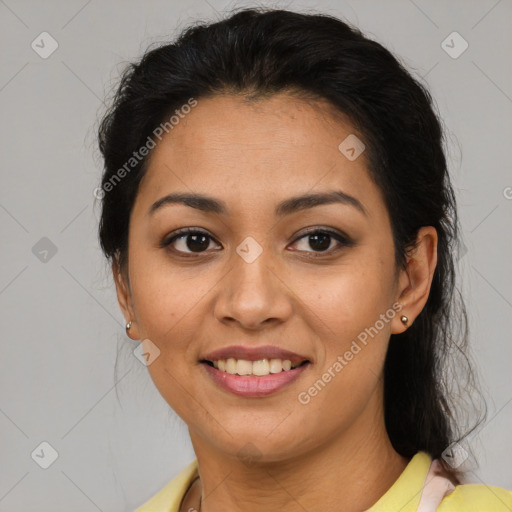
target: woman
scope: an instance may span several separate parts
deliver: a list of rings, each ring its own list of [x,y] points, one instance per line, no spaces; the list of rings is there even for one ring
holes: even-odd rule
[[[454,269],[458,238],[457,212],[442,145],[442,131],[428,91],[409,75],[389,51],[337,18],[278,10],[245,9],[220,22],[190,27],[173,43],[148,51],[140,62],[126,69],[112,106],[101,124],[98,141],[106,164],[101,186],[102,212],[99,232],[102,249],[112,265],[118,299],[130,338],[141,341],[140,353],[160,394],[187,424],[196,459],[137,511],[314,511],[512,510],[512,492],[497,487],[463,484],[462,464],[466,456],[450,393],[453,378],[443,370],[449,354],[464,347],[468,333],[455,333],[456,323],[465,321],[464,307],[455,308]]]

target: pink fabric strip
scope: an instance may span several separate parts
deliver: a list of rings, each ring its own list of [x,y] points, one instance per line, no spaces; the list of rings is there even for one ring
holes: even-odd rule
[[[453,491],[455,487],[450,480],[442,475],[442,467],[438,459],[434,459],[431,464],[425,480],[417,512],[435,512],[444,497]]]

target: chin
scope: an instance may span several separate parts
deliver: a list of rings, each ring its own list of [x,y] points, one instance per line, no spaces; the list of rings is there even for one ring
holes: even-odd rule
[[[292,459],[297,456],[305,449],[301,439],[295,439],[293,434],[287,428],[279,432],[275,427],[279,423],[275,423],[273,428],[266,428],[248,430],[246,426],[240,425],[238,430],[236,431],[226,429],[232,436],[223,431],[222,440],[218,438],[212,443],[216,445],[216,449],[230,454],[248,465],[282,462]],[[300,426],[296,425],[293,429],[294,432],[300,431]]]

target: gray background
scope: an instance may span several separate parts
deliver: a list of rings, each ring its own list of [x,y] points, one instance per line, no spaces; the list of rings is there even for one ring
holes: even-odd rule
[[[123,319],[116,301],[114,287],[99,249],[96,234],[99,211],[92,195],[101,174],[101,162],[95,146],[95,131],[105,95],[116,81],[123,62],[136,58],[151,43],[169,38],[194,18],[214,19],[234,4],[222,0],[170,1],[30,1],[0,0],[0,38],[1,42],[0,95],[2,162],[0,213],[3,247],[0,274],[0,300],[2,344],[0,402],[0,511],[18,512],[117,511],[133,510],[163,486],[194,457],[184,423],[171,412],[154,387],[145,367],[131,354],[137,343],[125,337]],[[305,7],[345,17],[399,56],[415,75],[424,78],[437,102],[449,139],[448,157],[458,199],[467,252],[459,262],[461,286],[469,309],[471,340],[490,410],[486,425],[469,440],[481,465],[473,474],[473,480],[512,489],[512,387],[510,378],[512,313],[511,230],[512,208],[511,138],[512,134],[512,2],[508,0],[408,1],[338,0],[310,2],[289,1],[271,4],[300,10]],[[45,60],[30,47],[43,30],[50,33],[60,46]],[[458,58],[451,58],[440,44],[455,30],[470,44]],[[59,456],[47,470],[35,463],[50,454],[30,456],[43,440],[54,448]],[[113,372],[119,348],[118,373]]]

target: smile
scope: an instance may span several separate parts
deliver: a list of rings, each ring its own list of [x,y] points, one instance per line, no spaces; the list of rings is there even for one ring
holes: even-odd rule
[[[312,364],[307,360],[292,365],[291,360],[271,359],[264,359],[252,361],[230,358],[226,360],[209,361],[205,360],[201,361],[201,365],[212,380],[224,390],[239,396],[248,397],[263,397],[277,392],[295,381]]]

